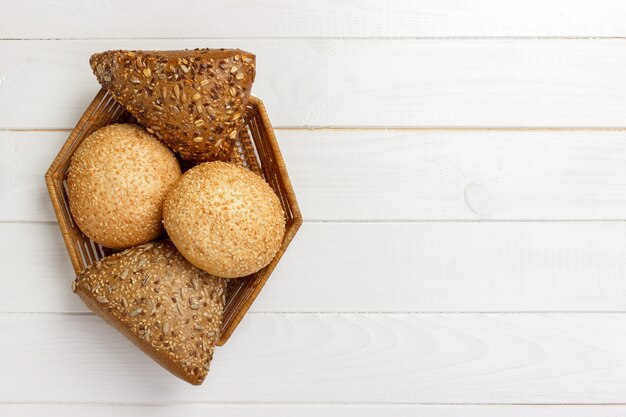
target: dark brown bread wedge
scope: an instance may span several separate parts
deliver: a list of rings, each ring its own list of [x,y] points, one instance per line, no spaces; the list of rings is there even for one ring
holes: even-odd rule
[[[196,49],[175,51],[110,51],[94,54],[90,59],[91,67],[102,86],[111,92],[132,116],[182,157],[195,163],[216,160],[228,161],[243,124],[246,106],[255,75],[255,55],[236,49]]]
[[[200,385],[206,377],[213,354],[215,344],[218,339],[225,299],[225,280],[214,277],[196,268],[184,259],[169,240],[163,240],[128,249],[98,261],[78,276],[74,284],[74,292],[79,295],[92,311],[118,330],[153,359],[176,376],[194,385]]]

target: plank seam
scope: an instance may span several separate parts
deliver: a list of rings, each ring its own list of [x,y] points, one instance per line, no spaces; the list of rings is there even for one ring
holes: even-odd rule
[[[340,41],[344,40],[355,41],[405,41],[409,40],[418,41],[473,41],[480,40],[491,41],[514,40],[563,40],[567,41],[590,40],[625,40],[626,36],[614,35],[616,36],[585,36],[564,36],[392,36],[388,37],[382,36],[332,36],[328,37],[312,36],[244,36],[241,37],[233,36],[220,37],[218,36],[204,37],[78,37],[74,38],[52,37],[27,38],[21,37],[1,37],[0,41],[123,41],[146,40],[205,40],[209,41],[214,40],[289,40],[320,40],[329,41],[336,40]]]
[[[380,407],[395,406],[488,406],[496,407],[505,406],[549,407],[578,406],[604,406],[609,407],[622,406],[626,406],[626,403],[621,402],[611,403],[584,402],[578,403],[546,403],[536,402],[521,403],[517,402],[505,403],[483,402],[452,402],[448,403],[442,402],[292,402],[288,401],[274,402],[221,402],[217,401],[205,402],[196,402],[192,401],[184,402],[159,402],[155,403],[149,402],[54,402],[47,401],[39,402],[18,402],[0,402],[0,406],[3,405],[88,405],[111,406],[139,407],[156,406],[206,405],[233,406],[308,406],[376,406]]]
[[[439,223],[443,224],[458,223],[482,223],[486,224],[497,223],[621,223],[626,222],[626,219],[529,219],[308,219],[304,218],[304,223],[309,224],[372,224],[392,224],[401,223],[405,224],[422,223]],[[59,223],[54,220],[19,220],[0,220],[0,225],[5,224],[34,224],[55,225]]]
[[[578,127],[574,126],[570,127],[518,127],[496,126],[470,127],[438,126],[310,126],[309,125],[300,127],[288,126],[274,126],[274,130],[281,131],[345,131],[371,131],[376,132],[380,131],[423,132],[497,132],[562,132],[622,132],[626,131],[626,126],[621,127],[617,126],[611,127]],[[73,130],[69,128],[22,128],[0,127],[0,132],[67,132],[68,134]]]
[[[359,315],[363,316],[367,315],[392,316],[482,316],[534,315],[626,315],[626,310],[562,310],[558,311],[544,310],[529,310],[517,311],[511,310],[495,311],[491,310],[487,311],[457,311],[453,310],[439,311],[418,311],[316,311],[312,312],[308,311],[250,311],[246,314],[259,316],[268,315],[295,316],[328,316],[333,315],[352,316]],[[91,312],[46,312],[36,311],[32,312],[22,311],[0,311],[0,317],[4,316],[35,315],[62,316],[82,316],[89,317],[96,315]]]

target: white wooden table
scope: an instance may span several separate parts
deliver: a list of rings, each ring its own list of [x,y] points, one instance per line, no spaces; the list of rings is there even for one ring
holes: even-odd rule
[[[161,1],[0,0],[0,392],[1,416],[361,416],[626,416],[626,2],[617,0],[333,1]],[[119,48],[239,47],[257,53],[258,71],[253,93],[265,100],[305,217],[304,225],[251,311],[227,345],[217,351],[209,377],[202,387],[192,387],[169,375],[88,311],[69,289],[73,274],[44,185],[43,174],[76,121],[99,87],[87,63],[92,52]]]

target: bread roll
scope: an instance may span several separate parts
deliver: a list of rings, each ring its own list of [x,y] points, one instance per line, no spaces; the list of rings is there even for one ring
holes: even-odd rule
[[[194,385],[200,385],[206,377],[220,329],[225,299],[225,280],[213,277],[189,264],[180,254],[170,241],[164,240],[129,249],[100,260],[78,276],[74,284],[74,292],[80,296],[90,309],[119,331],[162,366],[178,377]]]
[[[167,190],[181,174],[179,163],[171,151],[143,128],[136,125],[124,124],[113,124],[101,128],[84,140],[73,155],[68,172],[68,195],[70,210],[77,225],[86,236],[106,247],[117,249],[123,249],[153,240],[162,234],[162,206]]]
[[[185,159],[195,162],[214,160],[228,160],[243,123],[247,103],[255,74],[255,55],[236,49],[197,49],[174,51],[109,51],[93,55],[90,60],[91,66],[100,83],[144,126]]]
[[[285,229],[285,217],[280,201],[269,185],[259,176],[241,166],[220,162],[199,164],[186,172],[171,189],[164,204],[164,225],[172,241],[189,262],[213,275],[228,278],[242,277],[252,274],[269,264],[276,254],[282,242]]]

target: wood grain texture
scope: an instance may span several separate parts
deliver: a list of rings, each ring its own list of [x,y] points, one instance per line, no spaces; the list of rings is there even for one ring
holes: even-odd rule
[[[325,130],[321,131],[287,131],[279,133],[286,160],[304,213],[308,219],[331,220],[539,220],[626,219],[626,131],[413,131],[399,130],[391,131]]]
[[[320,221],[389,220],[554,220],[626,219],[626,131],[418,131],[396,130],[278,130],[277,136],[301,206],[308,220]],[[0,221],[55,221],[42,176],[70,132],[65,131],[0,131]]]
[[[483,0],[468,2],[428,0],[415,1],[395,0],[380,2],[363,0],[343,1],[321,0],[313,2],[282,0],[268,0],[261,2],[237,0],[226,3],[200,2],[189,0],[177,1],[175,7],[169,2],[153,0],[149,3],[108,0],[91,4],[76,0],[62,1],[31,0],[11,2],[3,6],[0,21],[0,38],[102,38],[265,37],[430,37],[489,36],[626,36],[626,25],[622,17],[626,14],[624,2],[612,0],[593,1],[539,0]]]
[[[72,128],[99,88],[88,66],[88,57],[94,52],[114,48],[171,49],[200,47],[239,47],[257,53],[258,71],[253,93],[264,101],[275,127],[330,126],[353,127],[428,127],[432,126],[479,127],[626,127],[626,78],[622,76],[626,63],[626,39],[574,39],[410,40],[223,39],[219,40],[117,40],[63,41],[0,41],[0,75],[3,81],[0,87],[0,129]]]
[[[84,416],[97,417],[132,417],[136,416],[169,417],[173,415],[183,415],[187,417],[209,417],[213,416],[226,417],[337,417],[416,417],[420,416],[437,417],[582,417],[618,417],[626,414],[626,406],[618,405],[588,406],[582,405],[506,405],[403,405],[381,404],[141,404],[137,405],[93,404],[0,404],[0,414],[15,417],[80,417]]]
[[[324,312],[555,311],[626,311],[626,222],[562,222],[428,223],[305,223],[250,310],[254,312]],[[70,284],[74,274],[56,224],[0,224],[0,251],[2,268],[0,272],[0,312],[87,312],[78,298],[71,293]]]
[[[216,350],[211,372],[203,386],[194,389],[168,374],[97,317],[89,315],[0,315],[0,326],[9,337],[0,338],[0,368],[6,381],[0,393],[0,402],[98,402],[109,400],[119,403],[173,402],[354,403],[455,403],[462,402],[500,404],[622,403],[626,385],[626,340],[623,336],[626,314],[408,315],[275,315],[253,315],[244,321],[227,346]]]

